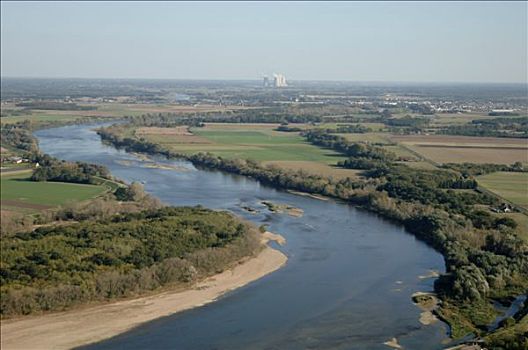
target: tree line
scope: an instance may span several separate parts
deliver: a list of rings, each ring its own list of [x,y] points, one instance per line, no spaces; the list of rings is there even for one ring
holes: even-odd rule
[[[100,178],[110,178],[111,176],[109,171],[106,167],[99,165],[80,162],[73,162],[61,161],[55,158],[45,155],[38,154],[35,158],[35,160],[40,166],[34,170],[30,178],[33,181],[46,181],[63,182],[89,184],[100,184],[101,180]]]

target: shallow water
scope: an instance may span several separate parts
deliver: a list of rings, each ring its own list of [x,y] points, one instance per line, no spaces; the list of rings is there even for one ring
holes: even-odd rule
[[[106,165],[116,177],[129,181],[143,181],[147,191],[171,205],[201,205],[211,208],[229,210],[258,225],[268,224],[271,231],[283,234],[288,243],[280,248],[289,258],[287,265],[278,271],[244,287],[229,293],[214,303],[150,322],[108,340],[85,347],[89,349],[390,349],[382,344],[395,336],[405,349],[439,349],[446,337],[447,327],[441,321],[427,327],[419,323],[420,310],[412,303],[411,294],[417,291],[431,291],[434,279],[418,277],[430,274],[430,270],[444,271],[443,257],[397,225],[375,215],[335,201],[324,201],[291,194],[264,186],[251,179],[217,172],[198,170],[188,162],[155,158],[153,162],[143,161],[131,154],[103,145],[91,126],[83,125],[36,131],[42,151],[61,159],[84,161]],[[299,218],[271,213],[261,203],[264,199],[304,209],[304,216]],[[255,215],[244,211],[240,206],[249,206],[259,210]],[[175,169],[153,168],[154,163]]]

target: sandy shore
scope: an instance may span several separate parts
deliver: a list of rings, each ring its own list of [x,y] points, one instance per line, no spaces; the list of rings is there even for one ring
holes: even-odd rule
[[[326,201],[327,201],[331,198],[321,195],[313,194],[305,192],[296,191],[292,190],[288,190],[286,191],[292,194],[308,197],[315,199]]]
[[[117,302],[83,309],[45,315],[8,320],[1,323],[1,345],[2,350],[17,349],[67,349],[85,344],[96,342],[124,332],[145,322],[209,303],[228,291],[241,287],[278,269],[286,263],[287,257],[279,251],[266,246],[258,256],[238,265],[232,269],[211,277],[199,283],[193,289],[177,292],[166,292],[151,296]],[[276,238],[268,236],[266,240]]]

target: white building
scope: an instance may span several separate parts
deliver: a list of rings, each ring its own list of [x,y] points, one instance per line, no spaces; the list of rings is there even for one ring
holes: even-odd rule
[[[278,88],[283,87],[287,87],[287,84],[285,76],[281,74],[273,74],[274,78],[274,87]]]

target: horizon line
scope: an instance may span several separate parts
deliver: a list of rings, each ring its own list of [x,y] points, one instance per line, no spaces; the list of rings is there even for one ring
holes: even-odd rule
[[[36,80],[40,79],[73,80],[142,80],[165,81],[218,81],[241,82],[260,82],[262,79],[237,79],[215,78],[171,78],[123,77],[60,77],[38,76],[0,76],[0,79],[32,79]],[[389,83],[396,84],[486,84],[490,85],[495,84],[524,85],[528,85],[528,80],[523,82],[501,81],[415,81],[411,80],[407,81],[363,80],[345,80],[323,79],[287,79],[288,82],[309,82],[332,83],[358,83],[367,84],[376,83],[385,84]]]

